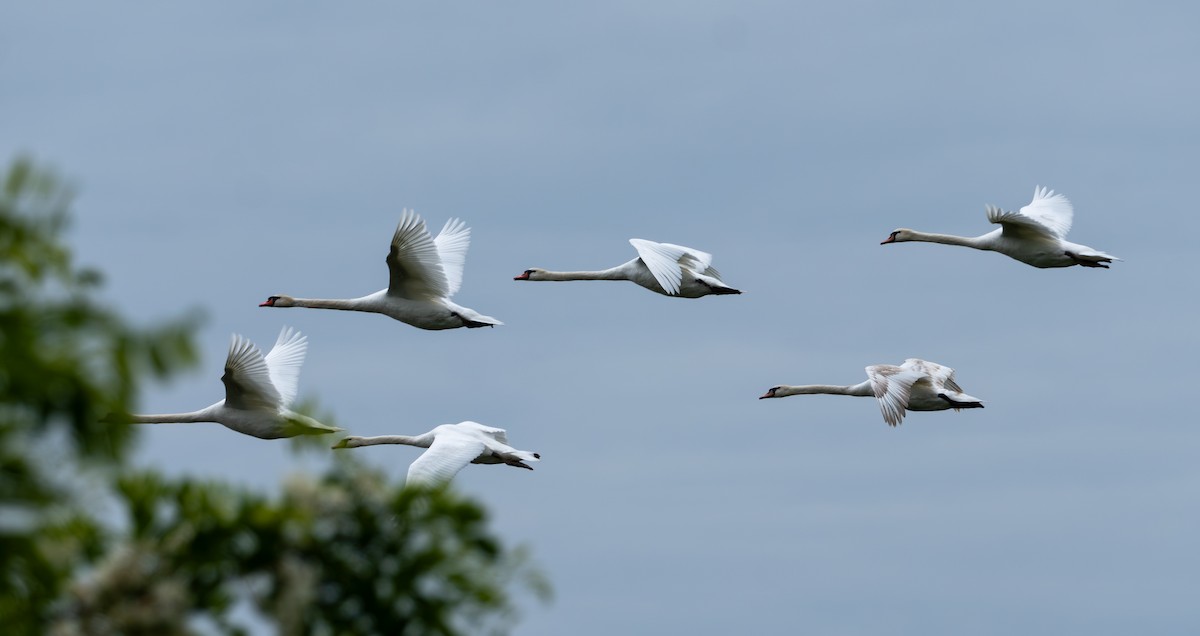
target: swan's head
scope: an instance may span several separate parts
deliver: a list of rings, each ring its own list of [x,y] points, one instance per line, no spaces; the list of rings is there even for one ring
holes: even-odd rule
[[[905,228],[899,228],[890,233],[890,236],[881,242],[881,245],[890,243],[910,241],[914,240],[913,230]]]
[[[783,387],[780,386],[775,386],[767,390],[759,399],[773,398],[780,397],[776,395],[777,391]]]
[[[514,277],[514,280],[543,280],[542,277],[546,270],[537,268],[531,268]]]
[[[294,303],[294,299],[292,297],[284,295],[274,295],[267,298],[268,299],[259,305],[261,307],[292,307]]]
[[[357,436],[348,436],[338,441],[332,448],[335,449],[354,448],[362,446],[364,438]]]

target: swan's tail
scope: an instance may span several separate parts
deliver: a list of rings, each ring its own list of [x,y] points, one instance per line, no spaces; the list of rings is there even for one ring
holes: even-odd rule
[[[938,394],[938,397],[948,402],[955,411],[962,409],[975,408],[984,408],[982,401],[978,398],[959,392],[948,391]]]
[[[533,468],[524,462],[533,462],[540,461],[540,454],[532,452],[513,449],[514,450],[497,455],[508,465],[533,470]]]
[[[285,422],[285,437],[291,437],[301,435],[321,435],[343,431],[344,429],[324,424],[310,417],[294,412],[288,411],[283,414]]]
[[[1098,268],[1108,268],[1107,262],[1120,261],[1123,259],[1101,252],[1092,250],[1087,252],[1066,252],[1066,255],[1073,259],[1077,264],[1085,267]]]
[[[479,314],[475,314],[469,317],[463,316],[462,317],[464,324],[467,328],[493,327],[496,326],[505,324],[501,321],[492,317]]]
[[[492,327],[505,324],[503,322],[493,317],[483,315],[471,309],[459,306],[452,306],[452,311],[453,315],[463,322],[463,326],[469,328]]]
[[[740,294],[744,292],[726,285],[722,281],[715,277],[703,274],[695,274],[696,280],[701,283],[710,288],[712,294],[717,295]]]

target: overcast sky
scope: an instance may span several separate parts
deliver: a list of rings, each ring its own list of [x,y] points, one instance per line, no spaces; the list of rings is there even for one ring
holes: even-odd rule
[[[1192,3],[894,3],[865,0],[815,6],[778,2],[295,3],[5,3],[0,13],[0,157],[28,152],[72,178],[79,190],[71,239],[81,261],[107,273],[106,296],[145,324],[200,310],[202,366],[144,393],[145,412],[199,409],[223,396],[220,376],[231,331],[269,347],[285,323],[311,338],[300,387],[354,434],[417,433],[466,418],[507,429],[514,446],[543,453],[535,472],[471,465],[455,484],[488,505],[505,540],[528,545],[557,590],[552,605],[527,604],[518,634],[1197,634],[1200,437],[1194,412],[1198,343],[1196,267],[1200,12]],[[403,207],[414,207],[436,231],[452,215],[473,228],[459,303],[507,322],[497,329],[426,332],[378,315],[256,306],[270,294],[353,298],[385,287],[387,245]],[[878,245],[896,227],[974,236],[989,231],[983,205],[1020,208],[1040,183],[1067,194],[1077,211],[1070,239],[1123,258],[1109,270],[1038,270],[997,254],[931,244]],[[320,460],[210,424],[148,427],[136,455],[139,464],[274,489],[285,474],[319,468]],[[899,363],[913,356],[953,366],[965,391],[986,401],[985,410],[911,414],[897,430],[885,426],[874,399],[828,395],[756,400],[772,384],[859,383],[868,364]],[[525,268],[600,269],[632,259],[631,236],[705,249],[740,296],[668,299],[626,282],[520,283],[511,279]],[[381,446],[352,452],[401,478],[418,449]]]

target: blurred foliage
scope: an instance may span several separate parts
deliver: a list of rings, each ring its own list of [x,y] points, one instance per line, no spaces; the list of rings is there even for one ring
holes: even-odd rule
[[[543,592],[548,588],[520,551],[507,552],[487,530],[485,510],[447,490],[427,491],[391,486],[382,472],[346,460],[340,461],[322,479],[296,478],[287,483],[278,501],[213,482],[169,480],[148,472],[122,478],[119,489],[129,505],[131,536],[88,580],[77,585],[52,634],[188,634],[199,612],[219,634],[250,634],[251,626],[237,624],[232,614],[237,600],[247,597],[281,634],[449,634],[503,631],[512,619],[512,603],[504,586],[514,579]]]
[[[136,397],[137,381],[147,376],[163,377],[195,361],[191,335],[195,325],[183,320],[151,328],[134,327],[96,299],[101,278],[96,271],[76,266],[61,236],[67,227],[72,192],[56,176],[25,159],[17,159],[0,179],[0,439],[0,612],[10,633],[35,632],[77,564],[101,552],[101,529],[80,511],[71,479],[81,480],[84,471],[115,468],[130,446],[133,427],[101,422],[108,412],[125,412]]]
[[[248,604],[280,634],[448,634],[505,631],[515,616],[507,586],[514,582],[544,597],[549,587],[520,550],[508,550],[488,531],[485,510],[451,492],[404,489],[388,483],[381,472],[356,465],[349,455],[338,458],[322,479],[294,478],[276,498],[226,484],[122,469],[137,427],[115,422],[107,415],[132,411],[141,381],[165,377],[194,362],[194,320],[178,320],[152,327],[134,326],[97,299],[101,275],[75,265],[64,239],[72,193],[54,174],[18,158],[4,175],[0,197],[0,610],[4,634],[247,634],[254,628],[236,623]],[[123,505],[129,520],[120,532],[103,527],[94,517],[97,492]]]

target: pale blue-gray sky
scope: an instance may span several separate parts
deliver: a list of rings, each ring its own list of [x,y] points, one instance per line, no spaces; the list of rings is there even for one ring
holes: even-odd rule
[[[488,504],[505,539],[528,544],[558,591],[552,606],[528,605],[518,633],[533,635],[637,633],[982,634],[1184,634],[1200,629],[1196,592],[1200,432],[1188,414],[1196,378],[1195,187],[1200,9],[1186,3],[898,3],[866,1],[813,5],[786,2],[360,3],[316,7],[282,3],[4,5],[0,36],[0,154],[29,151],[75,178],[81,190],[72,238],[82,260],[108,272],[107,295],[127,313],[147,321],[203,310],[203,367],[145,395],[146,411],[198,408],[221,396],[220,371],[230,331],[268,346],[284,323],[311,336],[300,394],[315,397],[355,434],[409,433],[468,418],[508,429],[515,445],[544,454],[535,472],[470,466],[455,483]],[[508,323],[494,330],[424,332],[379,316],[256,307],[268,294],[351,297],[384,287],[386,245],[402,207],[414,207],[435,227],[458,215],[474,230],[459,302]],[[982,206],[1027,204],[1036,183],[1067,193],[1077,209],[1072,239],[1125,258],[1108,271],[1034,269],[998,255],[936,245],[877,245],[896,226],[969,235],[990,231]],[[986,410],[912,414],[898,430],[886,427],[872,399],[820,396],[756,401],[774,383],[858,383],[867,364],[899,362],[916,356],[954,366],[965,390],[988,401]],[[568,269],[610,267],[631,258],[630,236],[703,248],[743,296],[679,301],[620,283],[515,283],[510,278],[529,266]],[[212,424],[154,428],[143,435],[138,462],[272,489],[282,475],[318,462]],[[388,446],[355,452],[400,477],[417,450]]]

